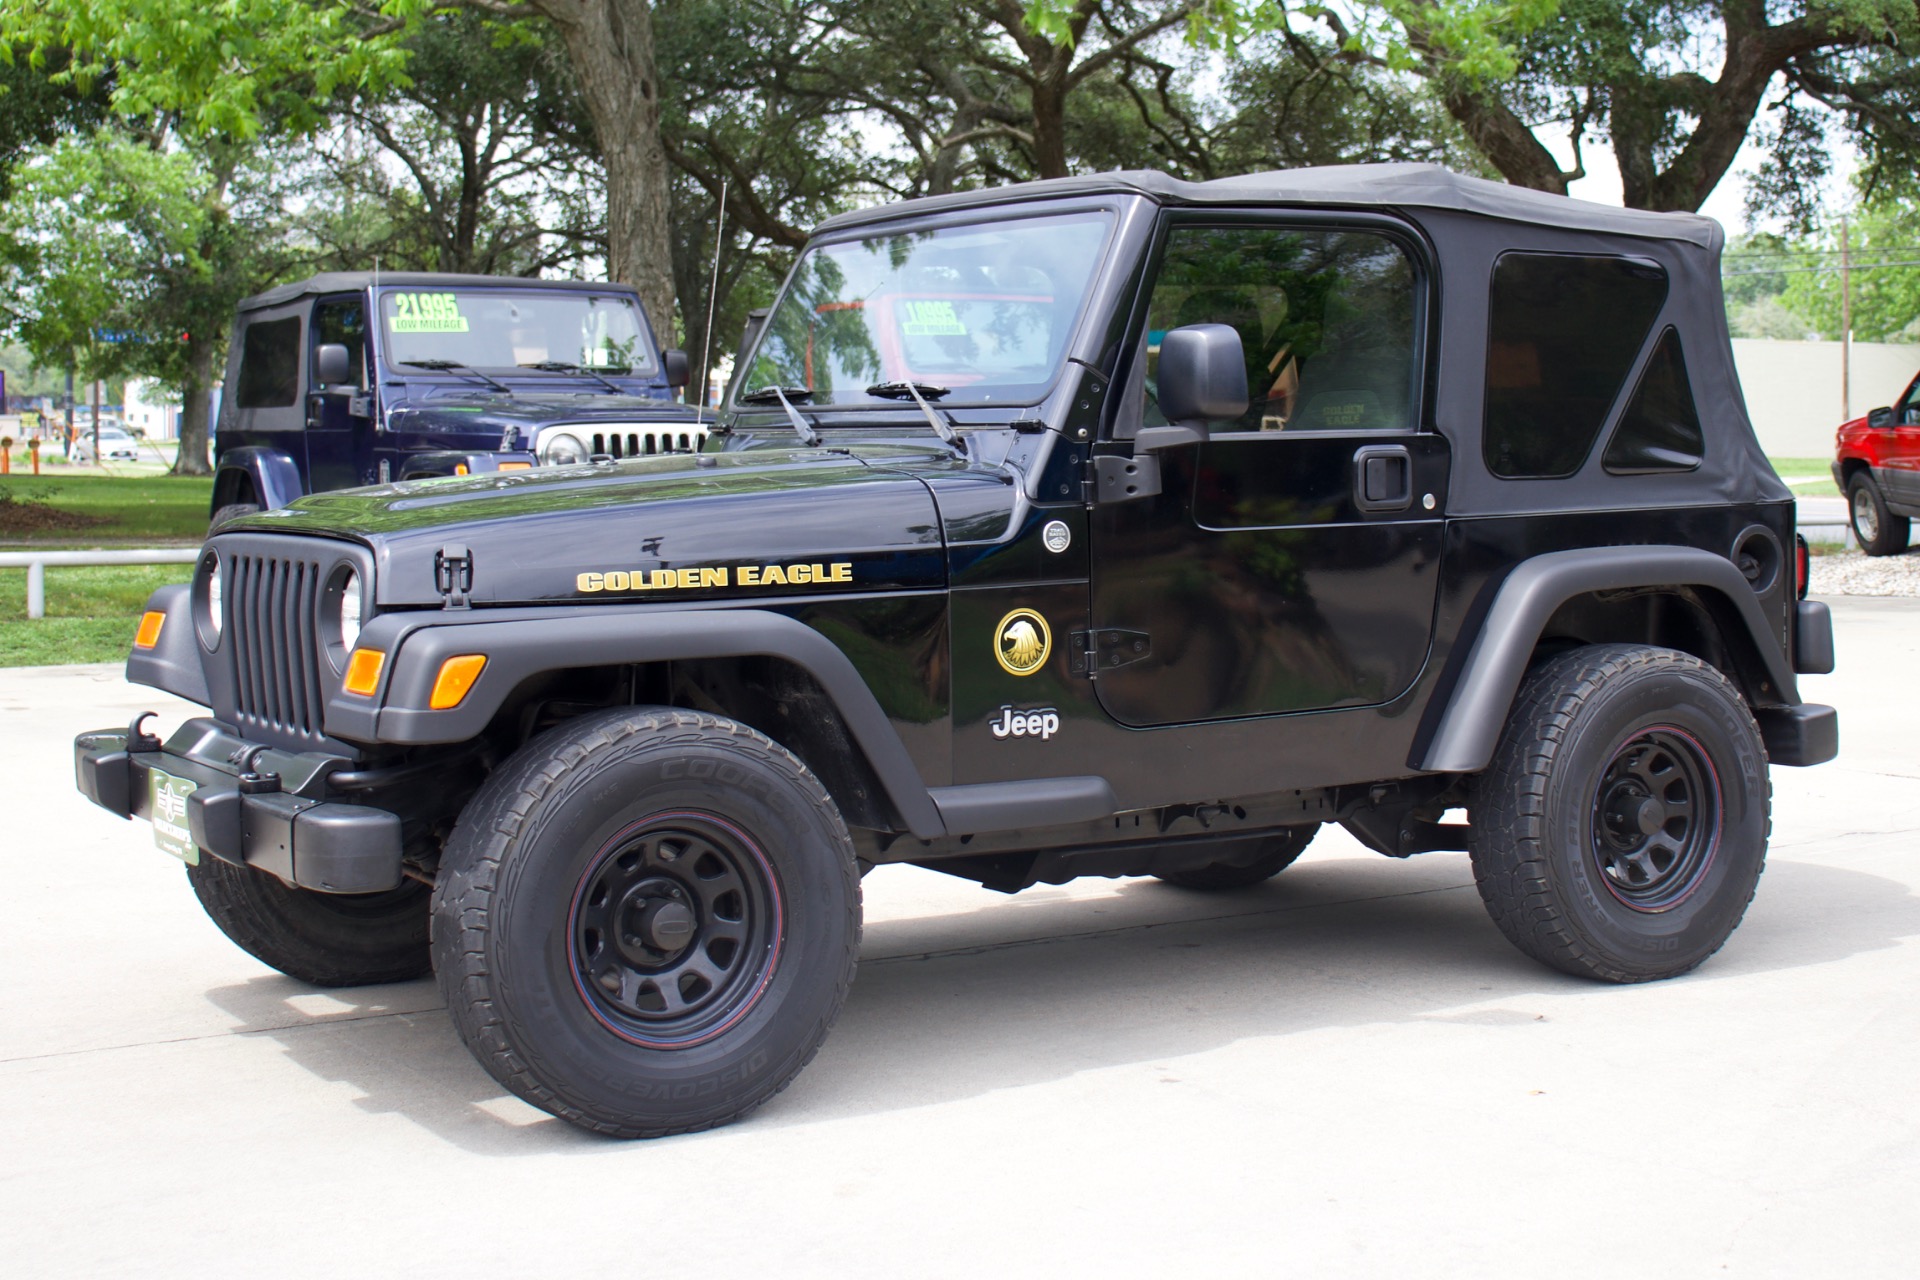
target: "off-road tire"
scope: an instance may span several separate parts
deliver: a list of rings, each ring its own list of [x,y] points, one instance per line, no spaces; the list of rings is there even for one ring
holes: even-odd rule
[[[1571,650],[1540,665],[1525,681],[1489,767],[1475,782],[1469,847],[1479,891],[1497,926],[1520,950],[1561,971],[1625,984],[1687,973],[1717,951],[1742,919],[1763,867],[1770,826],[1770,786],[1763,743],[1749,708],[1727,677],[1691,655],[1650,646],[1598,645]],[[1637,885],[1636,856],[1650,877]],[[1661,848],[1671,857],[1657,876]]]
[[[815,1054],[843,1004],[853,976],[861,932],[860,881],[849,835],[831,796],[799,759],[757,731],[729,719],[675,708],[623,708],[570,720],[531,741],[495,771],[464,810],[442,856],[433,908],[434,965],[456,1027],[484,1068],[518,1097],[578,1126],[623,1139],[705,1130],[741,1117],[784,1088]],[[655,982],[647,912],[677,887],[700,921],[662,964],[693,967]],[[710,853],[740,890],[734,907],[701,898]],[[737,931],[744,940],[723,954],[708,929]],[[734,969],[699,991],[700,965],[715,970]],[[710,998],[710,1010],[675,1015],[669,997],[691,1008]]]
[[[198,864],[186,868],[194,893],[213,922],[239,947],[281,973],[320,987],[343,987],[414,980],[429,973],[429,889],[410,881],[393,890],[377,894],[337,895],[290,887],[266,872],[225,862],[202,851]]]
[[[1850,525],[1863,551],[1870,556],[1884,556],[1904,553],[1909,546],[1911,521],[1908,517],[1892,515],[1877,484],[1868,472],[1862,471],[1855,474],[1849,482],[1847,495]]]
[[[1183,889],[1208,892],[1239,890],[1263,883],[1293,864],[1304,852],[1319,830],[1318,824],[1288,828],[1276,834],[1250,838],[1250,842],[1258,846],[1257,851],[1236,850],[1235,856],[1195,868],[1157,873],[1156,879]]]
[[[216,532],[226,523],[241,516],[255,514],[262,510],[260,505],[253,503],[235,503],[222,506],[214,512],[209,522],[209,533]]]

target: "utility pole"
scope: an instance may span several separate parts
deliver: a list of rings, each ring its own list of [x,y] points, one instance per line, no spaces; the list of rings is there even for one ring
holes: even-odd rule
[[[1851,320],[1851,275],[1849,229],[1847,215],[1843,212],[1840,218],[1841,283],[1842,289],[1841,345],[1842,421],[1851,421],[1850,370]]]

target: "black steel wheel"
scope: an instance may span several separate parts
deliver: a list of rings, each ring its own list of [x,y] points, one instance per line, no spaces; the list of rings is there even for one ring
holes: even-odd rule
[[[1574,649],[1540,665],[1525,682],[1489,768],[1475,782],[1469,844],[1479,890],[1497,925],[1521,950],[1562,971],[1619,982],[1645,981],[1685,973],[1719,950],[1745,913],[1764,863],[1771,807],[1766,758],[1756,723],[1739,693],[1723,674],[1690,655],[1646,646],[1604,645]]]
[[[482,1065],[516,1095],[577,1125],[617,1137],[650,1137],[708,1128],[740,1117],[785,1087],[817,1051],[840,1008],[852,977],[860,933],[859,878],[849,835],[823,785],[795,756],[737,721],[673,708],[636,708],[581,716],[533,740],[495,771],[463,812],[442,856],[433,912],[435,967],[456,1026]]]
[[[576,886],[568,917],[576,991],[611,1032],[636,1044],[663,1047],[690,1044],[719,1034],[751,1008],[778,956],[783,924],[779,891],[766,856],[746,832],[714,815],[689,810],[656,814],[615,837],[589,865]]]
[[[1185,869],[1156,872],[1156,877],[1166,883],[1183,889],[1212,892],[1237,890],[1263,883],[1293,864],[1304,852],[1318,831],[1318,823],[1285,829],[1276,834],[1229,841],[1230,849],[1222,849],[1223,856],[1204,865]]]
[[[410,881],[388,892],[337,896],[289,886],[266,872],[227,863],[202,851],[199,863],[186,869],[194,893],[213,922],[242,949],[280,972],[317,986],[340,987],[407,981],[429,973],[429,888]]]
[[[1890,513],[1877,484],[1867,471],[1859,471],[1848,482],[1849,515],[1854,535],[1866,554],[1876,556],[1899,554],[1907,550],[1910,539],[1910,518]]]

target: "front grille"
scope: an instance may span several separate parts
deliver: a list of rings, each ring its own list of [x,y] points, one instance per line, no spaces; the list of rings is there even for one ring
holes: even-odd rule
[[[608,455],[617,458],[644,456],[676,452],[691,452],[697,450],[707,437],[705,431],[685,432],[650,432],[596,433],[591,436],[591,453]]]
[[[228,630],[233,643],[236,727],[249,737],[318,739],[322,731],[324,696],[318,636],[318,611],[325,565],[318,559],[247,553],[226,556]]]

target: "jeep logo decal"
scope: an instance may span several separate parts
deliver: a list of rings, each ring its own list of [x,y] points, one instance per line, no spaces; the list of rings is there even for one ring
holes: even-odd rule
[[[1048,707],[1026,710],[1003,705],[997,718],[989,722],[989,728],[995,738],[1004,739],[1011,737],[1036,737],[1043,740],[1050,739],[1059,728],[1060,722],[1056,708]]]
[[[1024,608],[1011,611],[1001,619],[996,629],[996,656],[1003,669],[1016,676],[1030,675],[1043,666],[1051,652],[1051,634],[1043,617],[1033,610]]]

